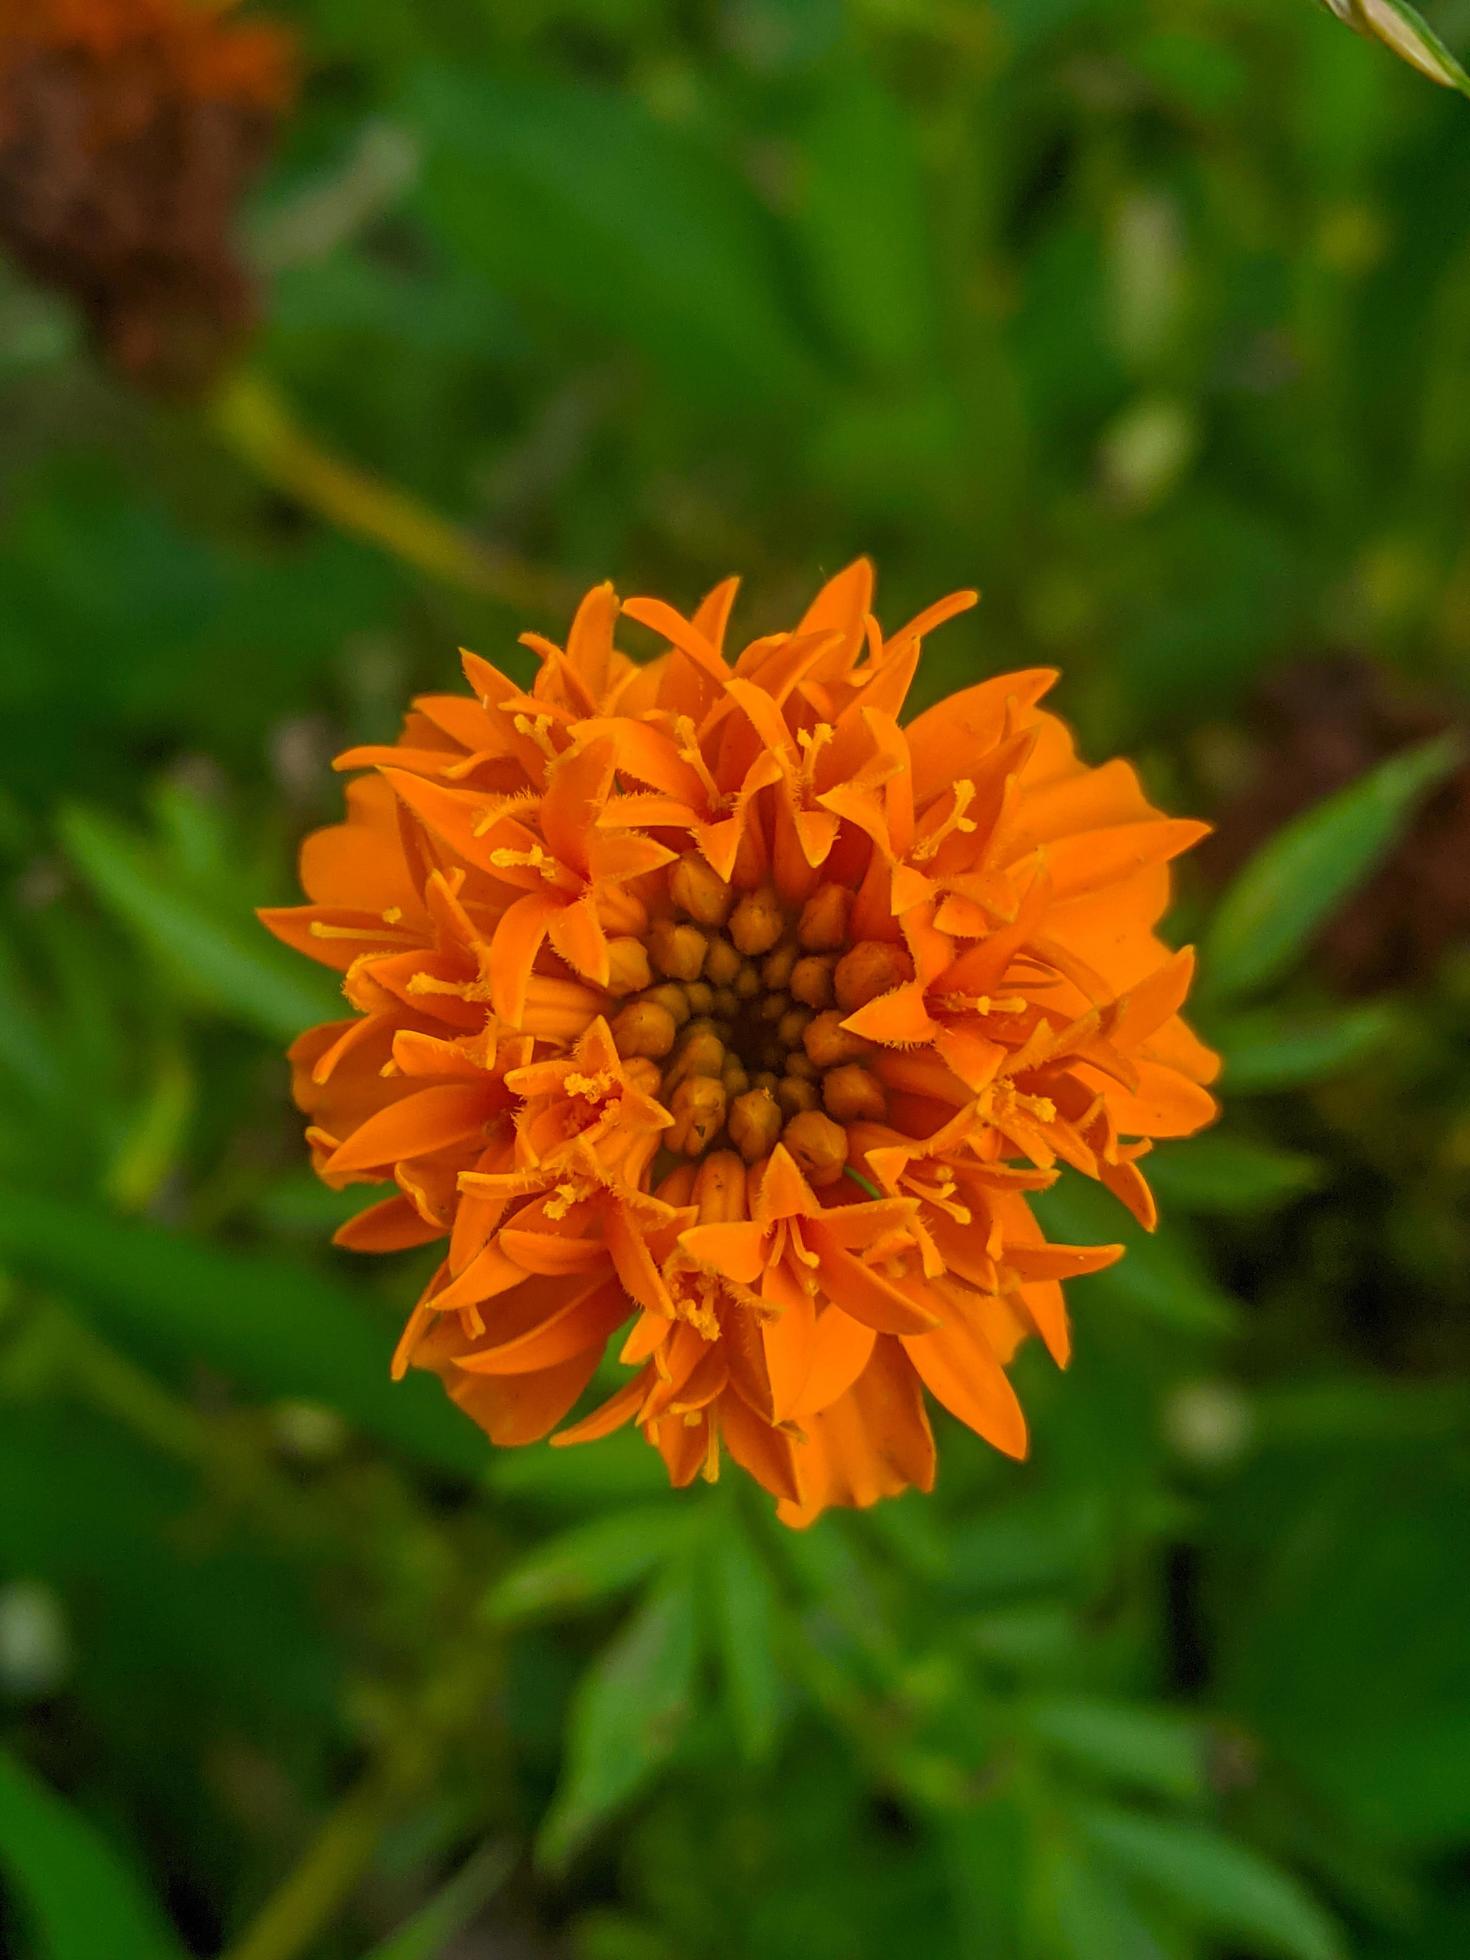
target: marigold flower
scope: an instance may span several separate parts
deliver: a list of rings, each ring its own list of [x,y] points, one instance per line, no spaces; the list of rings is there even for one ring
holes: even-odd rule
[[[885,639],[871,611],[872,569],[860,560],[825,586],[796,628],[723,653],[735,582],[721,584],[688,619],[661,601],[590,592],[563,648],[527,634],[541,668],[528,692],[475,654],[463,656],[471,692],[418,699],[395,745],[349,750],[348,820],[307,839],[301,859],[308,904],[262,915],[282,940],[341,972],[351,1016],[301,1036],[292,1051],[297,1096],[321,1176],[388,1188],[337,1237],[370,1252],[444,1241],[443,1257],[409,1320],[394,1366],[436,1369],[454,1400],[502,1445],[542,1438],[572,1412],[604,1360],[626,1378],[553,1441],[583,1443],[635,1422],[680,1486],[731,1457],[774,1494],[788,1523],[934,1480],[928,1396],[1009,1455],[1024,1454],[1027,1428],[1004,1366],[1028,1334],[1068,1361],[1062,1282],[1110,1264],[1122,1248],[1047,1244],[1026,1203],[1066,1166],[1103,1182],[1147,1226],[1155,1211],[1139,1164],[1155,1138],[1188,1134],[1212,1118],[1215,1060],[1178,1018],[1193,963],[1157,938],[1174,858],[1204,831],[1154,811],[1127,762],[1088,767],[1040,700],[1057,676],[1044,669],[992,677],[899,726],[923,635],[975,602],[961,592]],[[661,635],[669,651],[639,667],[614,646],[619,614]]]
[[[294,44],[283,28],[233,20],[232,0],[27,0],[0,19],[0,239],[32,274],[77,301],[108,358],[135,380],[168,389],[198,386],[213,374],[254,317],[252,281],[238,260],[233,233],[235,206],[266,156],[275,122],[294,92]]]

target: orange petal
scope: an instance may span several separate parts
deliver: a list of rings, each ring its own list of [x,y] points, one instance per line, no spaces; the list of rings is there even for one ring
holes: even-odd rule
[[[1027,1453],[1027,1432],[1024,1414],[1014,1391],[987,1340],[964,1310],[956,1310],[944,1325],[922,1335],[908,1337],[903,1343],[909,1358],[930,1393],[957,1418],[1002,1452],[1020,1459]]]
[[[420,1246],[443,1236],[440,1228],[427,1222],[408,1198],[401,1194],[370,1206],[342,1225],[333,1235],[333,1244],[358,1252],[384,1253]]]
[[[651,1368],[645,1367],[638,1375],[618,1389],[610,1398],[576,1424],[549,1439],[554,1446],[567,1446],[598,1440],[612,1433],[633,1419],[645,1398],[652,1373]]]
[[[443,1149],[479,1136],[493,1111],[495,1093],[491,1085],[453,1083],[425,1088],[403,1097],[368,1118],[336,1151],[326,1165],[329,1174],[378,1168]]]
[[[789,1501],[798,1501],[800,1496],[791,1438],[757,1415],[739,1395],[726,1394],[719,1403],[719,1423],[721,1438],[736,1462],[773,1494]]]
[[[535,892],[523,895],[508,907],[497,925],[492,942],[491,985],[493,1006],[498,1017],[517,1027],[524,1013],[533,963],[547,935],[552,918],[561,907],[559,901],[547,893]]]
[[[551,1368],[536,1373],[507,1377],[461,1374],[445,1383],[452,1400],[483,1428],[494,1443],[510,1448],[538,1441],[570,1410],[596,1369],[600,1350],[594,1346]]]
[[[494,1345],[477,1347],[470,1353],[457,1357],[458,1368],[482,1374],[520,1375],[556,1365],[593,1346],[600,1352],[611,1333],[627,1319],[630,1305],[621,1285],[614,1283],[595,1287],[592,1291],[574,1296],[532,1327]]]
[[[798,1400],[790,1415],[801,1422],[829,1407],[846,1393],[868,1362],[876,1337],[873,1329],[848,1315],[840,1306],[828,1303],[817,1316],[813,1333],[810,1369]]]
[[[840,1304],[841,1310],[880,1333],[914,1334],[937,1324],[936,1317],[841,1247],[834,1236],[814,1221],[804,1229],[809,1245],[818,1254],[820,1279],[830,1299]]]
[[[978,758],[995,746],[1005,731],[1008,711],[1030,709],[1060,677],[1055,669],[1034,669],[995,676],[936,704],[909,724],[906,732],[913,761],[914,799],[919,808],[942,789],[967,776]]]
[[[550,918],[549,935],[555,949],[574,970],[599,987],[607,985],[610,971],[609,952],[606,934],[598,917],[596,894],[590,891],[573,904],[561,908]]]
[[[615,751],[611,738],[603,737],[574,746],[551,767],[539,812],[542,832],[548,846],[560,862],[585,874],[588,867],[588,846],[598,818],[607,801],[613,776]]]
[[[680,1235],[680,1247],[697,1261],[727,1275],[739,1284],[753,1286],[760,1277],[765,1267],[767,1228],[752,1222],[734,1222],[692,1226]]]
[[[936,1464],[935,1448],[919,1379],[897,1339],[881,1336],[875,1343],[871,1359],[853,1386],[851,1398],[863,1427],[869,1447],[903,1487],[913,1485],[926,1492],[933,1487]]]

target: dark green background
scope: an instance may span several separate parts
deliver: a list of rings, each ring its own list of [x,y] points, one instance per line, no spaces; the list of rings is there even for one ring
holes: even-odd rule
[[[944,1421],[939,1492],[783,1535],[748,1490],[669,1494],[640,1442],[492,1457],[426,1382],[389,1389],[385,1361],[417,1269],[325,1250],[342,1204],[306,1173],[279,1049],[331,1005],[331,984],[266,942],[248,908],[291,897],[293,840],[339,807],[332,752],[390,731],[414,687],[455,685],[458,643],[512,665],[524,626],[557,634],[580,587],[602,577],[685,604],[740,571],[749,634],[789,621],[819,577],[871,551],[887,620],[970,582],[985,600],[926,653],[921,701],[1010,664],[1062,666],[1056,701],[1095,758],[1126,749],[1169,808],[1232,819],[1262,758],[1257,688],[1298,660],[1349,649],[1463,717],[1470,630],[1470,109],[1300,0],[294,0],[306,93],[247,223],[272,291],[251,361],[319,443],[431,503],[516,564],[534,597],[516,607],[428,578],[270,487],[200,409],[146,402],[101,374],[61,305],[0,270],[0,1944],[50,1960],[235,1952],[244,1960],[570,1955],[575,1960],[1113,1959],[1271,1955],[1446,1960],[1470,1950],[1469,965],[1463,947],[1348,1001],[1313,942],[1315,917],[1382,858],[1425,786],[1392,772],[1272,853],[1229,901],[1187,869],[1178,935],[1205,938],[1201,1024],[1232,1061],[1219,1130],[1156,1157],[1165,1231],[1073,1294],[1078,1357],[1065,1380],[1029,1352],[1018,1365],[1035,1447],[1017,1468]],[[1117,1209],[1069,1185],[1048,1213],[1057,1236],[1118,1236]],[[1424,839],[1414,832],[1370,895],[1398,891]],[[1470,47],[1470,7],[1434,13],[1451,44]]]

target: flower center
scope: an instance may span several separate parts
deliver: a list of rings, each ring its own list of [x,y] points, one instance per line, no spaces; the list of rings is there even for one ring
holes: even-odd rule
[[[798,910],[784,905],[769,885],[738,893],[701,859],[690,854],[674,866],[669,885],[672,909],[652,921],[644,942],[650,984],[627,994],[611,1025],[621,1056],[650,1058],[660,1068],[658,1098],[675,1118],[663,1141],[677,1157],[698,1158],[714,1148],[735,1149],[749,1165],[759,1164],[782,1142],[814,1185],[840,1178],[848,1157],[847,1123],[884,1119],[887,1094],[872,1064],[879,1051],[841,1024],[859,1008],[913,976],[912,962],[901,944],[849,939],[850,892],[834,883],[820,886]]]

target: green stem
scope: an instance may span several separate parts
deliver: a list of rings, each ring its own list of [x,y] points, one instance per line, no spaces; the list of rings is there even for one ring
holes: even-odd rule
[[[313,1950],[320,1936],[338,1919],[341,1908],[372,1863],[381,1837],[406,1797],[425,1782],[431,1762],[425,1745],[416,1742],[392,1749],[348,1790],[287,1876],[223,1960],[289,1960]]]
[[[233,454],[267,484],[347,532],[366,539],[437,579],[520,610],[559,609],[563,599],[559,582],[508,554],[492,553],[414,497],[325,449],[296,419],[287,401],[268,378],[249,370],[238,370],[224,381],[204,406],[208,423]]]

